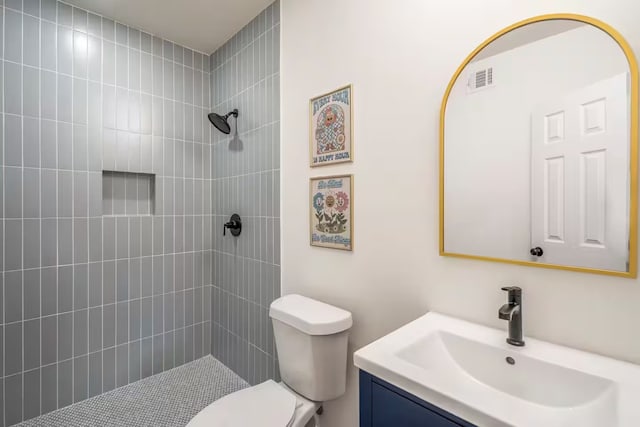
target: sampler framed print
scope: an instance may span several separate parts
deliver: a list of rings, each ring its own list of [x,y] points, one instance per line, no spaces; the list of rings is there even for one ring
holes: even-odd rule
[[[352,93],[352,86],[348,85],[310,100],[310,167],[353,161],[353,127],[352,118],[353,114]]]
[[[353,250],[353,175],[337,175],[339,176],[315,177],[310,179],[310,245],[318,246],[349,251]]]

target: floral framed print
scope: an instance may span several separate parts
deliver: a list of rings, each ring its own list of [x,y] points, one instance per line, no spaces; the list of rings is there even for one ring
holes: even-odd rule
[[[353,161],[353,128],[352,119],[353,113],[352,92],[352,86],[348,85],[334,91],[314,98],[310,100],[310,167]]]
[[[316,177],[310,179],[310,245],[350,251],[353,249],[353,175],[340,175],[338,176]]]

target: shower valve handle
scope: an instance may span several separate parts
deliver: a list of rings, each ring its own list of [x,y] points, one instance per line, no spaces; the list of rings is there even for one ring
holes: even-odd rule
[[[227,222],[223,224],[223,235],[226,236],[226,230],[228,229],[230,230],[232,235],[236,236],[240,235],[242,227],[242,223],[239,215],[234,213],[231,217],[230,221]]]
[[[223,234],[227,235],[226,234],[226,230],[227,228],[232,229],[236,229],[240,227],[235,221],[230,221],[226,223],[225,223],[223,227]]]

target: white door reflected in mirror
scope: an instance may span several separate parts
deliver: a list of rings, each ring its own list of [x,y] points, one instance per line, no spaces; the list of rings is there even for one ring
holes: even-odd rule
[[[483,45],[456,75],[445,97],[441,146],[443,151],[441,241],[441,254],[504,261],[635,275],[635,220],[630,217],[635,198],[630,155],[636,144],[632,139],[637,122],[637,106],[632,104],[637,86],[637,66],[621,37],[610,34],[586,19],[554,19],[528,21],[502,33]]]
[[[627,188],[629,157],[629,122],[626,106],[628,102],[628,74],[624,73],[598,82],[561,97],[534,110],[532,117],[532,242],[532,246],[542,248],[541,262],[565,265],[586,265],[598,269],[626,271],[628,260]]]

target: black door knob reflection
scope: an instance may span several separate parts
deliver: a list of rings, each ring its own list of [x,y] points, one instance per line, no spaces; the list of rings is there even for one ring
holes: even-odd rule
[[[544,252],[542,248],[538,247],[536,247],[530,249],[530,253],[531,255],[539,257],[543,255]]]

